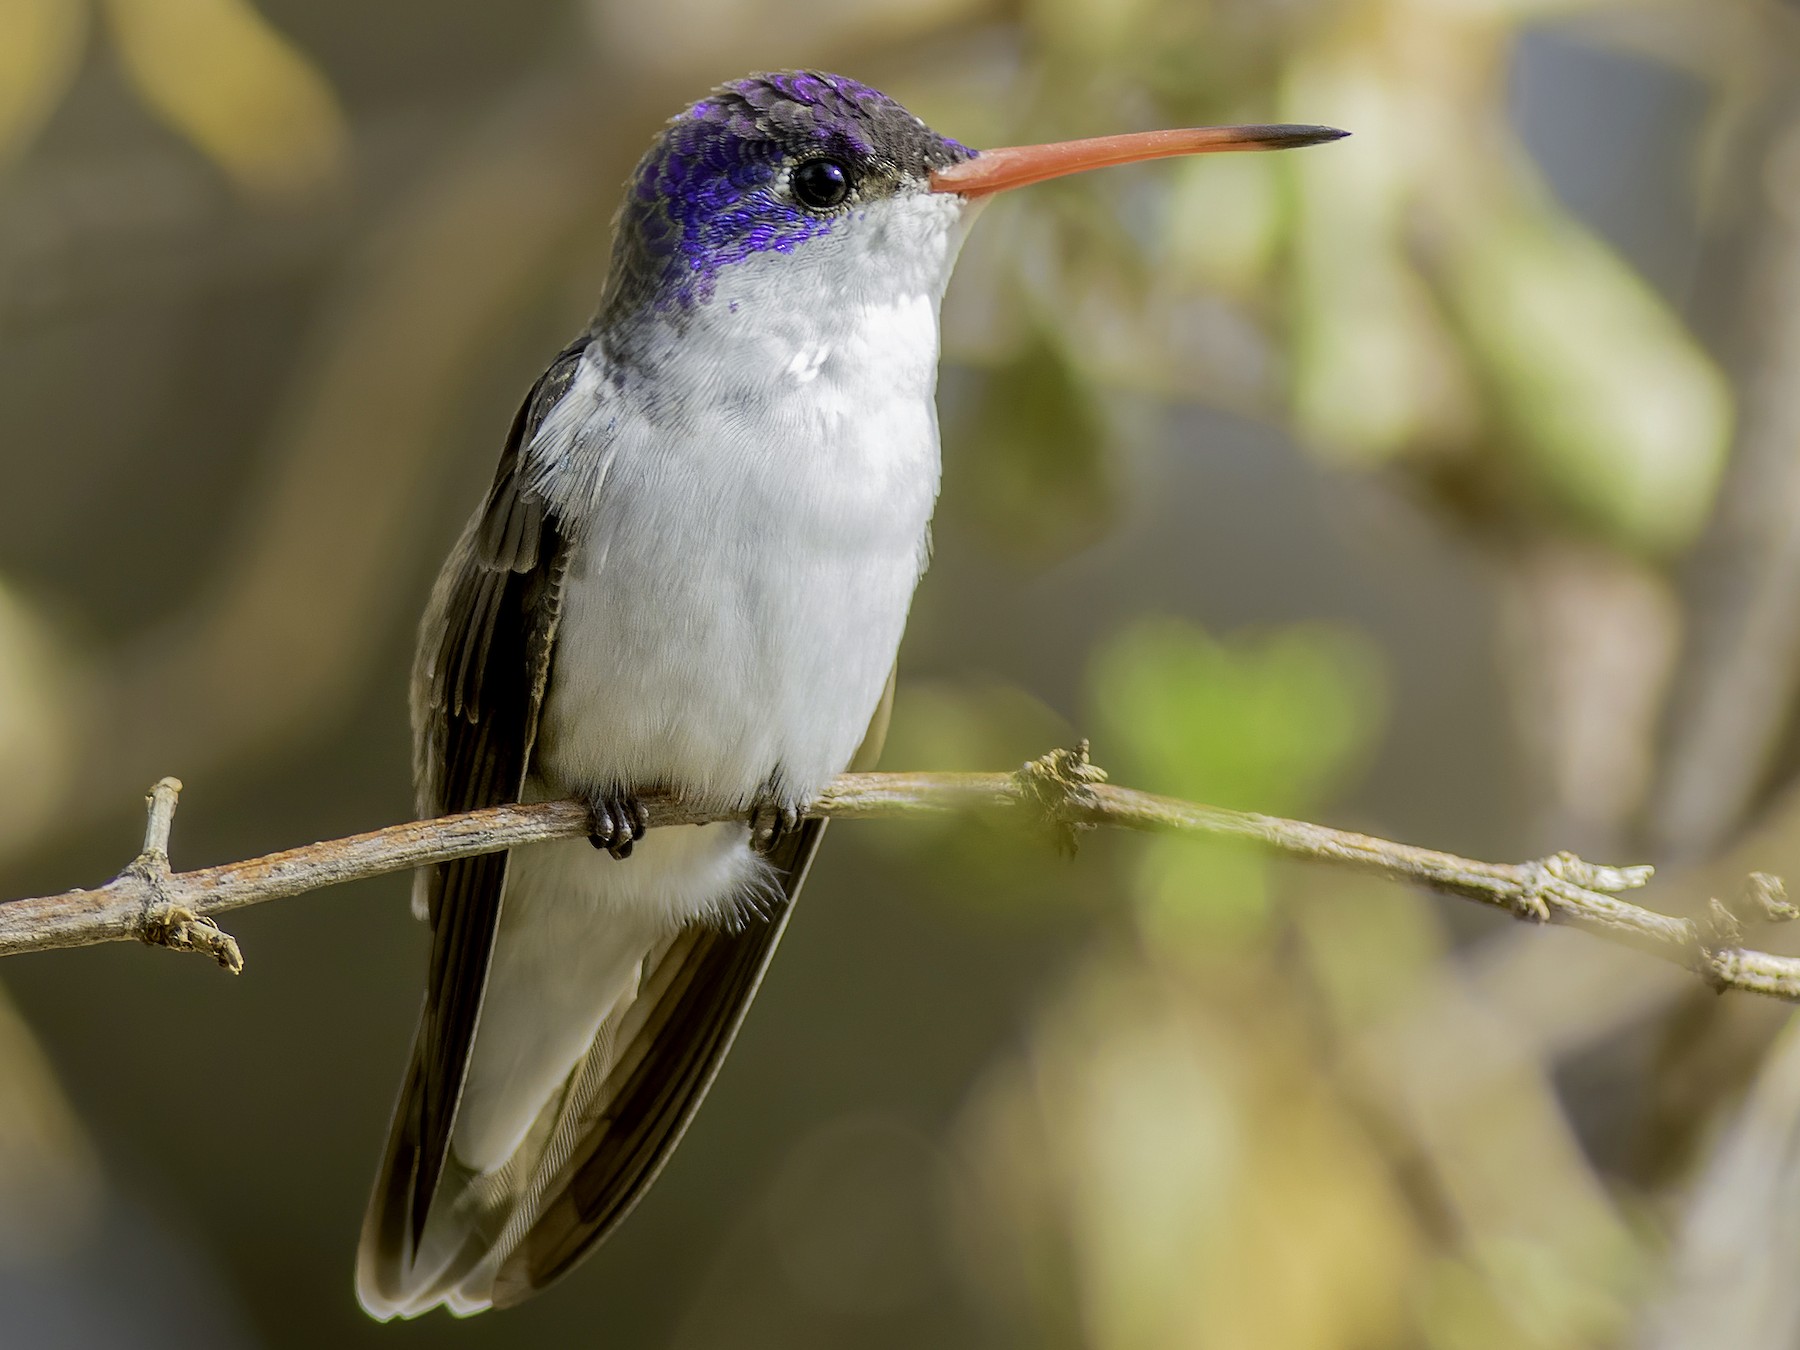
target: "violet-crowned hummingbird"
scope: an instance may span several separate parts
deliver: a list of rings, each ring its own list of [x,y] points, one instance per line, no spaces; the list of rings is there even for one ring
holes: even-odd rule
[[[356,1290],[376,1318],[514,1305],[566,1273],[627,1214],[663,1166],[709,1086],[765,970],[824,829],[800,812],[836,773],[872,762],[885,733],[897,649],[927,549],[940,472],[935,395],[940,297],[976,208],[996,191],[1097,167],[1165,156],[1306,146],[1345,134],[1325,127],[1280,125],[1171,130],[977,152],[936,134],[886,95],[838,75],[790,71],[725,84],[668,122],[628,183],[598,316],[536,382],[514,422],[492,486],[442,570],[422,626],[411,696],[419,811],[428,816],[520,800],[577,797],[590,804],[592,835],[424,868],[413,903],[433,927],[424,1011],[360,1241]],[[646,837],[641,793],[744,812],[749,823],[661,829]]]

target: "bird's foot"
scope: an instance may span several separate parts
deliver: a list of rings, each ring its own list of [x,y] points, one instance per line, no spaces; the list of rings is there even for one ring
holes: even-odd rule
[[[750,834],[750,846],[753,852],[762,856],[768,856],[802,823],[804,816],[801,806],[766,796],[759,796],[751,805],[749,816]]]
[[[648,809],[637,797],[628,793],[589,796],[589,841],[597,849],[605,849],[615,860],[630,857],[635,842],[645,836],[649,827]]]

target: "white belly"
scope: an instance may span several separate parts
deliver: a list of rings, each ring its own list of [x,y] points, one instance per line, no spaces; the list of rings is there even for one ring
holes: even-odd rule
[[[789,800],[804,800],[847,766],[866,731],[894,663],[911,598],[925,562],[927,527],[939,480],[937,431],[930,387],[909,379],[887,382],[877,335],[795,354],[787,379],[763,397],[722,405],[680,427],[621,441],[609,465],[594,521],[572,559],[540,742],[539,769],[548,781],[571,790],[665,787],[704,798],[740,802],[771,785]],[[917,313],[896,315],[894,324],[933,323],[935,316],[921,298]]]

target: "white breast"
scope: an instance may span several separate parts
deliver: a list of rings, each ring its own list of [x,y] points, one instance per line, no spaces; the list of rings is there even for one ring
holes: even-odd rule
[[[804,800],[847,765],[865,733],[895,659],[912,595],[926,559],[928,523],[940,480],[934,401],[941,260],[914,284],[822,287],[817,307],[773,303],[769,287],[795,287],[794,258],[773,266],[739,265],[703,320],[672,333],[645,393],[627,379],[610,405],[591,404],[612,432],[607,463],[570,571],[538,763],[547,781],[570,790],[668,786],[706,798],[743,801],[772,783],[789,799]],[[567,402],[580,408],[580,381]]]

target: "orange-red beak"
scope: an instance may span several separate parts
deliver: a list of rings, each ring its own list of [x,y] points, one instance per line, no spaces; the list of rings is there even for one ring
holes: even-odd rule
[[[929,190],[974,197],[1101,167],[1153,159],[1209,153],[1270,150],[1301,147],[1339,139],[1350,133],[1330,127],[1280,124],[1161,130],[1021,147],[1005,147],[978,152],[977,157],[930,174]]]

